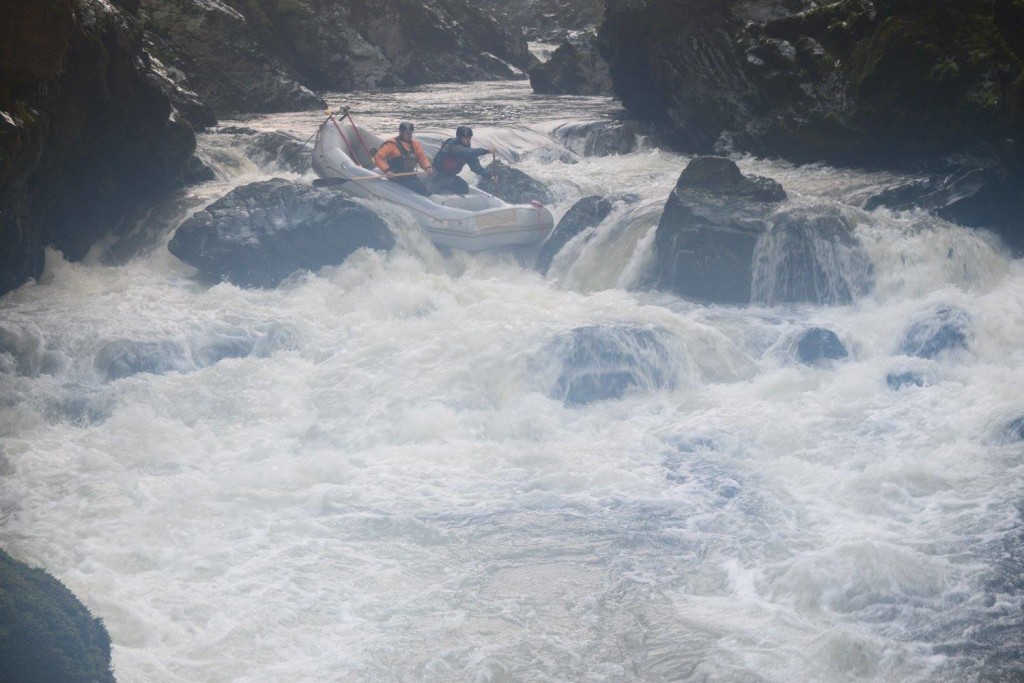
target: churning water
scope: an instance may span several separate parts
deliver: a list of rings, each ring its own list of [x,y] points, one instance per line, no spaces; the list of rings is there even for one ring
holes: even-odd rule
[[[567,245],[544,278],[512,254],[438,254],[399,213],[391,219],[408,237],[394,253],[364,252],[268,291],[204,284],[165,248],[176,224],[238,184],[291,173],[272,160],[254,161],[231,134],[203,135],[200,152],[219,177],[153,214],[127,259],[125,243],[107,245],[82,265],[50,253],[43,279],[0,298],[0,545],[55,574],[104,620],[113,638],[116,676],[125,682],[264,681],[893,681],[1019,680],[1024,674],[1022,475],[1024,471],[1024,269],[988,237],[918,214],[859,211],[859,201],[893,177],[742,158],[741,170],[779,179],[790,195],[786,209],[839,215],[853,225],[869,259],[870,283],[850,306],[797,306],[707,307],[643,289],[660,209],[688,159],[647,145],[620,156],[580,157],[564,131],[615,113],[607,98],[533,97],[525,83],[449,85],[348,98],[359,123],[388,133],[400,119],[414,119],[421,140],[437,143],[458,123],[474,124],[477,139],[552,187],[557,220],[578,198],[595,193],[615,199],[609,219]],[[812,366],[795,359],[801,333],[814,326],[834,331],[849,355]],[[256,130],[284,130],[301,143],[321,121],[312,113],[246,120]],[[767,279],[786,250],[766,243],[757,257]]]

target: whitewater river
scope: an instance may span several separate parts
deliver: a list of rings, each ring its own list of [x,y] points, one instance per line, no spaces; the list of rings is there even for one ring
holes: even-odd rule
[[[1021,681],[1024,449],[1013,423],[1024,415],[1024,269],[990,237],[916,214],[864,213],[854,207],[892,177],[739,158],[741,170],[778,179],[795,205],[847,205],[874,266],[875,288],[850,306],[706,307],[642,287],[663,202],[689,159],[648,145],[622,156],[578,157],[551,133],[561,125],[605,119],[618,111],[608,98],[533,97],[526,83],[435,86],[407,92],[332,98],[354,107],[357,122],[388,134],[403,119],[415,120],[421,140],[436,143],[461,122],[475,126],[477,139],[552,188],[556,221],[583,195],[616,197],[610,218],[563,250],[545,278],[522,255],[439,253],[399,214],[391,218],[404,246],[392,253],[358,252],[341,265],[295,276],[273,291],[203,283],[165,247],[179,221],[237,185],[275,176],[302,178],[272,160],[247,158],[242,134],[201,135],[200,152],[219,176],[159,210],[130,239],[105,243],[82,265],[50,252],[44,277],[0,298],[0,547],[60,578],[108,626],[116,673],[120,683],[368,681],[567,682],[628,681]],[[587,402],[563,400],[565,373],[587,373],[587,360],[565,352],[568,336],[581,329],[607,340],[641,381],[621,399]],[[899,351],[909,325],[943,307],[967,313],[966,349],[924,360]],[[850,353],[846,360],[810,367],[794,359],[795,336],[815,325],[835,331]],[[312,111],[232,123],[307,139],[323,118]],[[917,378],[893,388],[889,375]]]

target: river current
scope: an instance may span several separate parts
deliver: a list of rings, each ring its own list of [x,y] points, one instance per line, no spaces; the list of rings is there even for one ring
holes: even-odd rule
[[[0,298],[0,547],[56,575],[105,623],[112,637],[115,674],[121,683],[352,681],[590,682],[607,681],[1019,681],[1024,674],[1024,554],[1021,419],[1024,414],[1024,269],[993,237],[917,213],[865,212],[856,207],[894,176],[736,157],[741,170],[781,181],[793,206],[832,205],[854,217],[874,270],[875,288],[846,306],[704,306],[644,288],[657,218],[688,158],[645,143],[630,154],[585,158],[557,130],[619,114],[610,98],[535,97],[522,82],[449,85],[330,98],[351,106],[357,122],[386,134],[407,118],[425,143],[437,143],[461,122],[474,125],[476,141],[551,187],[556,221],[581,197],[596,194],[616,199],[608,219],[564,248],[545,278],[519,254],[440,253],[399,213],[389,219],[405,238],[393,253],[358,252],[339,266],[296,275],[272,291],[206,283],[165,248],[178,222],[234,187],[268,177],[313,178],[247,155],[236,134],[204,133],[198,151],[218,176],[154,212],[133,236],[101,244],[83,264],[50,252],[42,278]],[[635,368],[662,380],[613,400],[562,401],[556,378],[574,360],[558,354],[558,340],[578,329],[611,333]],[[970,317],[966,348],[927,360],[899,350],[909,324],[944,308]],[[795,336],[812,326],[835,330],[850,356],[812,367],[795,360]],[[229,123],[308,139],[324,116],[311,111]],[[636,330],[656,333],[665,353],[649,354]],[[124,370],[125,348],[150,365]]]

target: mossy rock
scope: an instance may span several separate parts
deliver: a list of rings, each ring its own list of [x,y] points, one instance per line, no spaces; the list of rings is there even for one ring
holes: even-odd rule
[[[0,681],[35,683],[102,683],[115,681],[111,668],[111,645],[109,636],[101,620],[94,617],[66,587],[44,570],[27,566],[0,550]]]

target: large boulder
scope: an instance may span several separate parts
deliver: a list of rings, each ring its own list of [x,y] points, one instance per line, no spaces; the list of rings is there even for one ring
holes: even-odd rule
[[[71,260],[81,259],[99,238],[126,230],[140,214],[176,186],[196,147],[193,128],[175,113],[143,48],[141,27],[129,3],[114,3],[91,0],[55,0],[51,2],[5,3],[0,22],[0,275],[0,294],[42,273],[44,247],[51,244]]]
[[[754,252],[755,246],[768,227],[767,215],[787,196],[777,181],[757,176],[744,176],[732,160],[719,157],[697,157],[684,170],[667,202],[655,235],[655,252],[652,276],[654,286],[698,301],[731,304],[746,304],[750,302]]]
[[[477,183],[477,187],[487,192],[495,195],[510,203],[519,204],[537,201],[547,204],[553,203],[553,198],[547,186],[524,172],[497,160],[485,167],[488,175],[481,178]]]
[[[608,65],[598,51],[594,42],[595,36],[591,34],[586,34],[565,41],[554,51],[548,61],[530,69],[529,74],[532,89],[539,94],[591,95],[610,95],[612,91],[612,83]]]
[[[348,255],[360,248],[389,249],[396,242],[386,222],[364,206],[349,199],[335,189],[314,187],[279,179],[274,179],[237,188],[179,226],[169,246],[171,252],[212,280],[226,280],[243,287],[274,287],[296,270],[315,270],[326,265],[340,264]]]
[[[170,77],[180,87],[194,92],[219,115],[223,116],[245,112],[272,112],[319,108],[324,106],[323,101],[268,57],[245,18],[228,4],[219,0],[141,0],[141,10],[147,26],[150,48],[171,70]]]
[[[111,641],[102,621],[92,615],[70,590],[43,569],[30,567],[0,550],[0,680],[81,683],[115,683],[111,667]]]
[[[546,274],[558,252],[570,241],[584,230],[597,226],[611,213],[612,204],[608,199],[598,196],[590,196],[583,198],[576,202],[557,224],[552,233],[544,243],[535,261],[535,266],[540,273]]]

